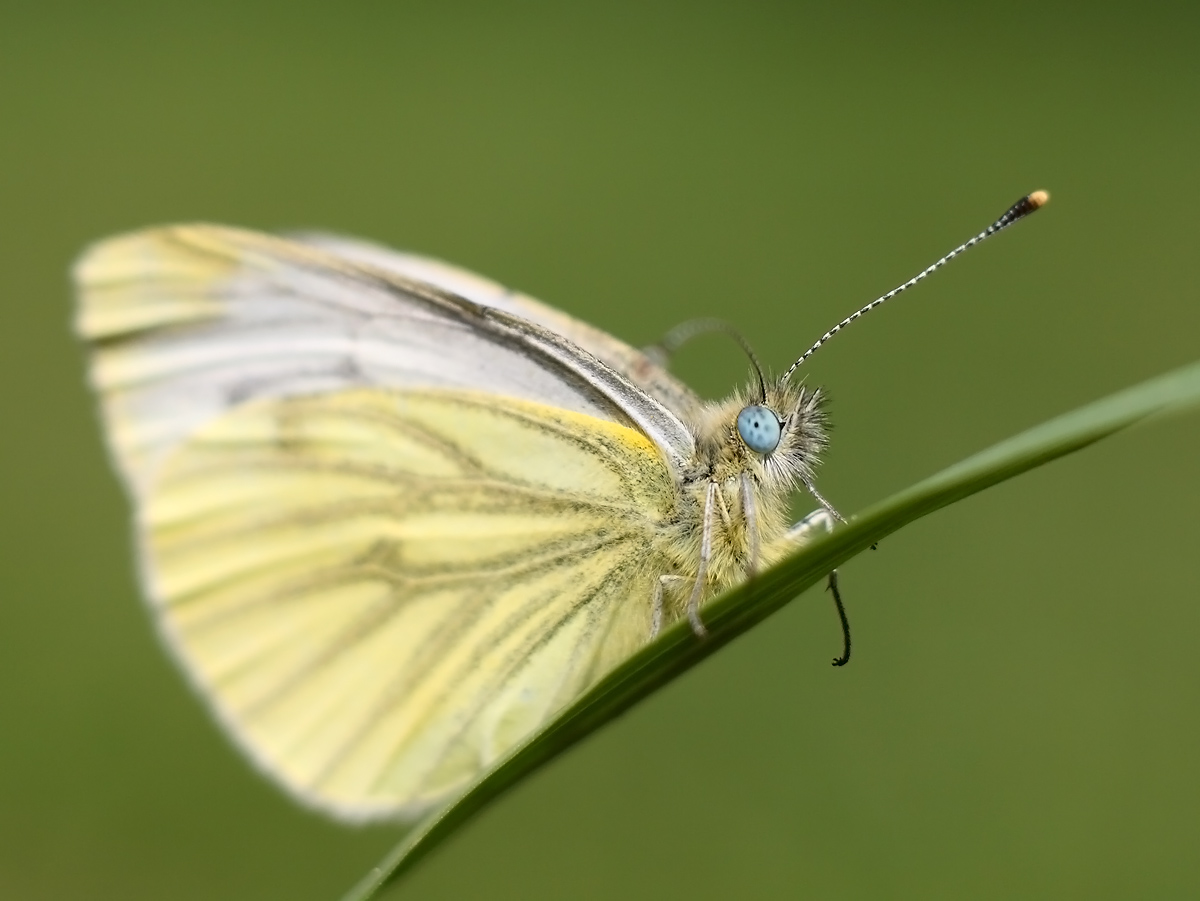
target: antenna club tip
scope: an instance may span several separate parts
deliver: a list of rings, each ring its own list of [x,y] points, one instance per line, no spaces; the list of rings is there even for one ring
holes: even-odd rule
[[[1034,209],[1038,209],[1048,203],[1050,196],[1048,192],[1044,190],[1038,190],[1029,194],[1027,199]]]

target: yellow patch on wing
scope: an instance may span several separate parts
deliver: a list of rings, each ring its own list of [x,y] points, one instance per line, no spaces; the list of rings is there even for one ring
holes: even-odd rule
[[[200,253],[179,238],[203,231],[183,226],[143,231],[111,238],[94,246],[77,262],[73,274],[80,293],[75,326],[79,335],[95,344],[89,378],[101,399],[110,446],[123,473],[132,480],[145,469],[158,447],[173,445],[190,426],[179,423],[190,411],[178,400],[172,409],[155,411],[150,415],[129,399],[132,391],[186,365],[179,352],[158,355],[137,340],[142,335],[220,320],[229,310],[223,287],[240,265],[235,252]]]
[[[646,640],[655,578],[665,570],[655,550],[658,530],[675,509],[675,485],[656,447],[638,432],[609,422],[536,404],[468,391],[358,389],[332,393],[251,401],[203,428],[165,461],[141,516],[149,586],[166,632],[200,690],[263,769],[308,802],[346,817],[416,816],[485,770]]]
[[[90,340],[101,340],[158,327],[218,318],[223,314],[224,305],[206,289],[235,270],[236,261],[227,257],[198,255],[173,239],[174,228],[140,232],[110,239],[92,248],[76,265],[74,277],[83,290],[76,322],[78,334]],[[153,274],[154,281],[147,280],[147,273]]]

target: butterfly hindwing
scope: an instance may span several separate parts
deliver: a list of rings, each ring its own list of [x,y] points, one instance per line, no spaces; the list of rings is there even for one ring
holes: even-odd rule
[[[663,562],[653,559],[653,535],[673,506],[672,477],[653,444],[633,429],[537,404],[463,391],[359,389],[291,398],[266,398],[241,406],[200,431],[167,459],[141,516],[147,581],[161,625],[195,683],[236,737],[265,770],[310,803],[349,818],[416,815],[482,771],[644,641],[649,633],[650,599]]]

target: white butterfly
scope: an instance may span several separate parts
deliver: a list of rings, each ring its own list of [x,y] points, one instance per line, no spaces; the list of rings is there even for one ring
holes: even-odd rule
[[[215,714],[258,765],[299,799],[345,819],[412,818],[447,800],[669,623],[687,614],[702,635],[701,603],[832,524],[836,513],[815,490],[812,471],[826,442],[821,392],[790,383],[794,366],[777,382],[762,378],[720,403],[705,403],[664,369],[659,360],[552,308],[453,266],[347,239],[311,235],[289,240],[223,227],[192,224],[113,238],[88,250],[75,269],[81,299],[77,329],[93,346],[91,379],[100,399],[112,454],[133,498],[145,592],[166,640]],[[813,346],[963,250],[1046,202],[1039,191],[939,263],[835,327]],[[790,530],[785,518],[789,493],[805,485],[823,508]]]

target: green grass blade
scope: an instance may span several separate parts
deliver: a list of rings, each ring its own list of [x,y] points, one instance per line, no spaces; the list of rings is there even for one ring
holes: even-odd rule
[[[390,854],[344,897],[344,901],[363,901],[400,876],[493,799],[540,766],[774,612],[848,559],[910,522],[1007,479],[1082,448],[1153,415],[1200,403],[1200,362],[1140,384],[1056,418],[987,449],[869,508],[832,534],[806,546],[746,584],[741,585],[705,606],[704,616],[710,635],[697,641],[686,621],[678,623],[603,679],[445,809],[414,826]]]

